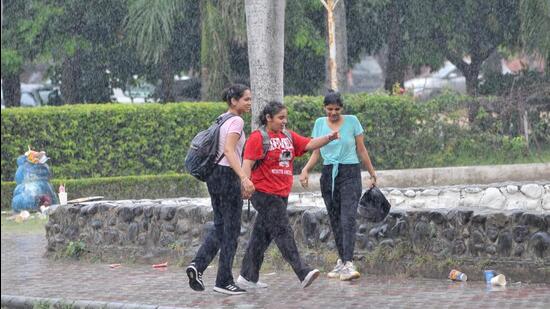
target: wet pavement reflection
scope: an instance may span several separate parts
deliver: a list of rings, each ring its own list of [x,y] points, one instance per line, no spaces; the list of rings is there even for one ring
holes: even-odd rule
[[[452,282],[448,280],[373,276],[365,273],[359,281],[343,282],[321,276],[309,289],[303,290],[294,274],[287,271],[262,273],[261,280],[271,285],[266,289],[252,290],[247,295],[229,296],[218,294],[212,291],[216,270],[213,266],[206,270],[204,279],[208,289],[204,292],[193,292],[188,286],[184,268],[169,264],[167,268],[153,268],[149,265],[126,264],[113,268],[106,263],[92,263],[66,260],[58,261],[45,258],[46,238],[42,235],[1,235],[1,294],[9,295],[62,298],[72,300],[90,300],[184,307],[209,308],[232,307],[239,308],[312,308],[324,307],[355,308],[472,308],[479,306],[486,308],[550,308],[550,284],[531,284],[512,282],[505,287],[488,286],[483,282]],[[241,260],[236,260],[234,274],[238,276],[237,268]]]

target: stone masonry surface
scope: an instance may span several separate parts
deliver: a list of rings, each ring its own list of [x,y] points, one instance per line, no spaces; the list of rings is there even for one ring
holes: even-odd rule
[[[301,289],[294,274],[284,271],[262,273],[260,279],[269,284],[269,288],[238,296],[225,296],[212,291],[216,270],[213,266],[205,271],[206,292],[193,292],[188,286],[184,269],[170,264],[165,270],[154,269],[150,265],[124,264],[119,268],[111,269],[108,264],[46,259],[43,255],[46,245],[44,235],[1,235],[1,289],[3,306],[10,307],[4,302],[21,296],[62,299],[64,304],[74,304],[72,308],[156,308],[162,306],[185,308],[396,308],[548,308],[550,304],[550,284],[529,284],[513,281],[505,287],[489,287],[481,282],[452,282],[446,279],[413,279],[402,276],[384,277],[364,273],[361,279],[351,282],[343,282],[327,278],[323,275],[306,290]]]
[[[489,208],[415,209],[400,209],[396,207],[384,221],[375,225],[359,218],[356,241],[356,260],[368,259],[369,254],[384,249],[413,259],[430,262],[430,260],[454,264],[457,259],[466,260],[471,264],[505,263],[509,273],[519,280],[528,281],[550,282],[550,211],[502,211]],[[49,255],[62,255],[68,246],[78,244],[93,256],[106,260],[121,258],[144,262],[167,257],[177,261],[187,261],[193,256],[207,231],[212,227],[212,211],[209,205],[197,199],[181,199],[161,200],[101,201],[59,207],[52,212],[46,227]],[[296,240],[306,259],[312,264],[323,265],[334,263],[323,253],[336,251],[325,209],[319,207],[291,206],[288,211]],[[241,236],[239,240],[239,252],[245,249],[255,213],[253,208],[249,219],[245,206],[242,217]],[[399,265],[384,268],[394,272],[407,271],[411,267]],[[439,277],[446,268],[439,264],[439,272],[428,271],[424,276]],[[480,273],[471,279],[481,279]],[[398,257],[394,262],[400,263],[402,258]]]

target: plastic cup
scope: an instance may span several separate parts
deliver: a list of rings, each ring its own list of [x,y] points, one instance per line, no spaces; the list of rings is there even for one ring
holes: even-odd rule
[[[467,275],[457,270],[453,269],[449,274],[449,279],[453,280],[454,281],[467,281]]]
[[[486,270],[485,269],[484,274],[486,282],[487,283],[491,283],[491,279],[495,276],[495,271],[493,270]]]
[[[507,284],[505,276],[502,274],[500,274],[492,278],[491,279],[491,284],[499,286],[505,286]]]

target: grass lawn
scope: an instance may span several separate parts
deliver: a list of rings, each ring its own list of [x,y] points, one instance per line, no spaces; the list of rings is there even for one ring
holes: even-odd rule
[[[1,235],[18,234],[45,234],[45,227],[44,227],[48,220],[47,217],[42,218],[36,213],[32,214],[27,220],[20,222],[15,222],[17,221],[9,218],[12,217],[11,212],[7,214],[2,212],[1,219]]]

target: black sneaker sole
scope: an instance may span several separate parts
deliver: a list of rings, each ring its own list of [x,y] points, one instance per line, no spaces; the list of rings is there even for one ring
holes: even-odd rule
[[[237,295],[246,294],[247,292],[246,290],[236,291],[231,291],[224,288],[216,287],[215,287],[212,289],[216,292],[228,295]]]
[[[189,285],[193,290],[198,291],[204,291],[205,289],[203,284],[197,279],[198,275],[198,271],[197,270],[194,266],[191,265],[187,267],[186,272],[187,275],[189,279]]]

